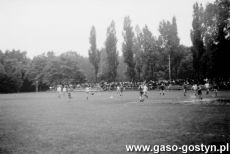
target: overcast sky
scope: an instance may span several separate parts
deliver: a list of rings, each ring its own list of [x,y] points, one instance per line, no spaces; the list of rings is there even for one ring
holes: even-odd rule
[[[57,55],[66,51],[76,51],[81,55],[88,56],[90,30],[93,24],[95,26],[97,35],[97,45],[100,50],[103,47],[105,42],[106,30],[113,19],[115,21],[118,41],[118,49],[121,54],[121,44],[123,40],[122,35],[122,31],[123,21],[125,16],[130,16],[134,28],[138,24],[142,28],[146,24],[154,35],[158,36],[159,34],[158,30],[159,24],[163,19],[172,21],[171,20],[174,15],[177,19],[178,33],[181,43],[187,46],[191,46],[190,34],[193,10],[193,4],[197,2],[205,4],[208,2],[213,2],[213,0],[0,0],[0,48],[3,52],[7,49],[19,49],[27,52],[28,57],[32,57],[48,51],[54,51]]]

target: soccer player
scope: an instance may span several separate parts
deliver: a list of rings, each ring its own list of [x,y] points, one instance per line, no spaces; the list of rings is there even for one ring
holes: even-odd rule
[[[197,94],[198,87],[197,84],[194,84],[192,87],[192,89],[195,95]]]
[[[215,97],[217,97],[218,87],[216,83],[214,83],[213,88],[213,92],[214,90]]]
[[[86,99],[88,100],[89,95],[90,91],[90,87],[87,86],[85,90],[86,94],[87,94]]]
[[[117,89],[117,95],[118,93],[121,97],[121,88],[118,84]]]
[[[207,82],[205,83],[206,95],[210,94],[209,93],[210,87],[209,82]]]
[[[66,85],[64,85],[63,90],[63,94],[65,97],[66,92],[67,94],[67,89]]]
[[[69,100],[70,99],[72,98],[71,93],[71,88],[73,87],[69,86],[68,85],[67,91]]]
[[[183,89],[184,92],[184,96],[186,96],[187,90],[187,84],[188,83],[184,82]]]
[[[143,94],[144,94],[143,89],[143,85],[141,83],[138,89],[139,89],[140,96],[139,99],[140,102],[143,102],[144,101]]]
[[[121,84],[120,89],[120,95],[121,97],[124,90],[124,88],[123,84]]]
[[[197,93],[200,99],[202,99],[202,88],[200,84],[197,89]]]
[[[165,95],[164,91],[165,87],[164,83],[162,82],[160,86],[160,95],[163,94],[161,95]]]
[[[62,98],[61,97],[62,88],[61,85],[57,85],[57,88],[58,98]]]
[[[147,99],[148,97],[148,93],[147,95],[148,89],[148,88],[146,84],[144,84],[143,89],[143,94]]]

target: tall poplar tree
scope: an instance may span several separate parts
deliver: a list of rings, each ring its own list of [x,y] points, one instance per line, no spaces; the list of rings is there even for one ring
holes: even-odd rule
[[[107,80],[111,82],[116,80],[117,72],[117,68],[119,63],[118,60],[117,42],[115,26],[115,22],[113,20],[110,25],[107,29],[106,39],[105,44],[105,50],[107,54],[106,62],[107,64],[107,72],[108,70],[107,74],[106,72]]]
[[[99,68],[100,58],[100,53],[98,49],[97,50],[96,39],[96,31],[94,26],[93,26],[90,32],[90,36],[89,41],[91,46],[90,47],[89,52],[88,50],[89,60],[92,65],[93,65],[95,73],[95,80],[97,83],[97,77]]]
[[[134,36],[133,27],[131,25],[131,21],[129,17],[128,16],[124,18],[123,31],[123,35],[124,41],[122,45],[122,49],[124,60],[124,61],[127,65],[126,76],[127,74],[128,79],[133,81],[135,78],[135,66],[134,57],[133,48]]]

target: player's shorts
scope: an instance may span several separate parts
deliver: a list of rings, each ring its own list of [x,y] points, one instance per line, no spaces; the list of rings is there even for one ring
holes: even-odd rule
[[[200,90],[197,91],[198,95],[202,95],[202,91]]]
[[[144,93],[142,90],[140,93],[141,97]]]

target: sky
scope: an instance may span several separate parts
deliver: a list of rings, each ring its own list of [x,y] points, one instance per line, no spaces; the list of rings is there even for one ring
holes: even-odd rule
[[[116,25],[116,35],[118,39],[117,49],[121,55],[121,47],[123,40],[122,33],[124,17],[130,16],[134,29],[138,23],[141,30],[146,24],[155,37],[159,35],[158,29],[159,27],[159,23],[163,20],[171,20],[174,15],[177,19],[178,33],[180,39],[180,43],[187,46],[191,46],[190,32],[192,25],[193,4],[196,2],[205,4],[208,2],[213,2],[213,0],[0,0],[0,50],[4,51],[13,49],[27,52],[27,56],[31,58],[44,52],[53,51],[58,55],[61,53],[68,51],[75,51],[83,56],[88,56],[88,50],[90,46],[89,39],[91,27],[94,25],[96,29],[97,41],[97,45],[98,49],[103,48],[106,38],[106,31],[112,20],[114,20]]]

